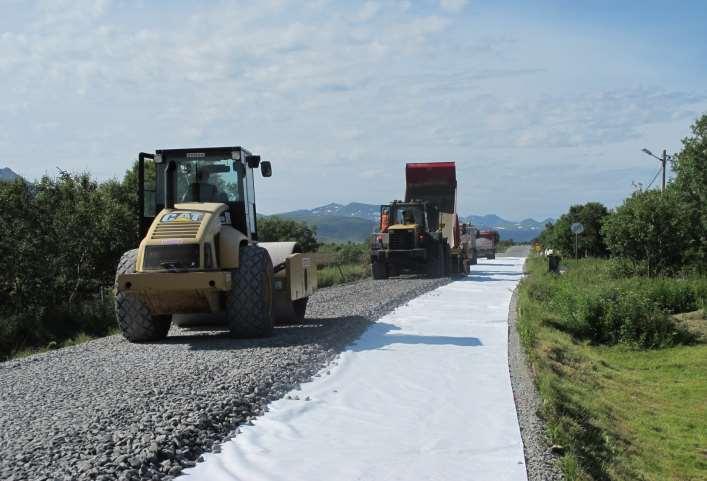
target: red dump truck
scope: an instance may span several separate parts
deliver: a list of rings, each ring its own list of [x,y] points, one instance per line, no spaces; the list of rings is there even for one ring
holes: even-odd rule
[[[478,232],[478,237],[475,242],[476,244],[476,253],[479,258],[484,257],[488,259],[495,259],[496,249],[496,245],[500,239],[498,232],[494,230],[482,230]]]
[[[403,272],[426,273],[434,277],[469,272],[469,251],[474,247],[463,241],[458,217],[456,213],[456,170],[454,162],[438,162],[436,163],[410,163],[406,165],[406,188],[405,201],[395,201],[390,204],[381,206],[381,218],[379,231],[371,236],[371,259],[374,278],[383,278]]]

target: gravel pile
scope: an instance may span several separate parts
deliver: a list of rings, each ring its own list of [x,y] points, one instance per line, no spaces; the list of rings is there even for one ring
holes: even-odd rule
[[[311,298],[305,325],[277,327],[273,337],[259,340],[233,340],[224,331],[173,327],[166,341],[147,344],[131,344],[116,335],[77,346],[0,364],[0,480],[168,480],[180,473],[183,468],[193,466],[203,452],[218,451],[220,442],[237,434],[238,426],[263,413],[268,403],[308,380],[349,343],[359,336],[369,323],[401,304],[446,282],[446,280],[393,279],[385,281],[368,280],[321,290]]]

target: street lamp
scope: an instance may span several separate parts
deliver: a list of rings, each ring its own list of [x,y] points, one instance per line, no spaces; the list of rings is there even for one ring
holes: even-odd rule
[[[655,158],[661,162],[662,168],[662,181],[661,192],[665,191],[666,175],[666,165],[668,158],[667,151],[663,148],[662,157],[659,157],[655,155],[649,150],[647,148],[643,148],[641,151],[648,155]]]

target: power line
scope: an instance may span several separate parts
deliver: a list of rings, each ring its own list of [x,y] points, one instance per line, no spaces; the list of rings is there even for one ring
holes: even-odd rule
[[[660,167],[646,188],[646,190],[650,189],[650,188],[652,184],[656,179],[663,169],[663,167]]]

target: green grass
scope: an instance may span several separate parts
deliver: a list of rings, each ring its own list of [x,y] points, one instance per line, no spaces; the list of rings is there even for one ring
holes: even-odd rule
[[[704,323],[704,316],[692,315],[684,322],[669,315],[676,307],[688,309],[704,304],[704,279],[669,279],[617,278],[612,274],[610,262],[590,259],[566,263],[567,272],[560,276],[548,275],[544,258],[528,259],[530,276],[521,283],[519,294],[519,332],[529,356],[543,403],[542,414],[546,420],[551,441],[566,448],[562,464],[568,480],[707,480],[707,381],[707,345],[696,335],[686,336],[673,334]],[[661,342],[644,344],[630,333],[624,337],[596,338],[577,329],[583,299],[598,299],[613,288],[629,293],[652,307],[636,306],[636,316],[626,307],[618,325],[608,324],[605,328],[624,326],[621,322],[640,322],[652,316]],[[596,316],[615,316],[600,310]]]
[[[319,282],[318,283],[319,287],[327,287],[371,277],[371,270],[369,262],[369,247],[367,243],[349,243],[341,243],[323,244],[318,251],[319,254],[332,256],[331,264],[319,268],[318,273]]]
[[[370,266],[359,263],[355,264],[331,265],[320,268],[318,272],[318,283],[319,287],[326,287],[367,278],[371,276]]]

